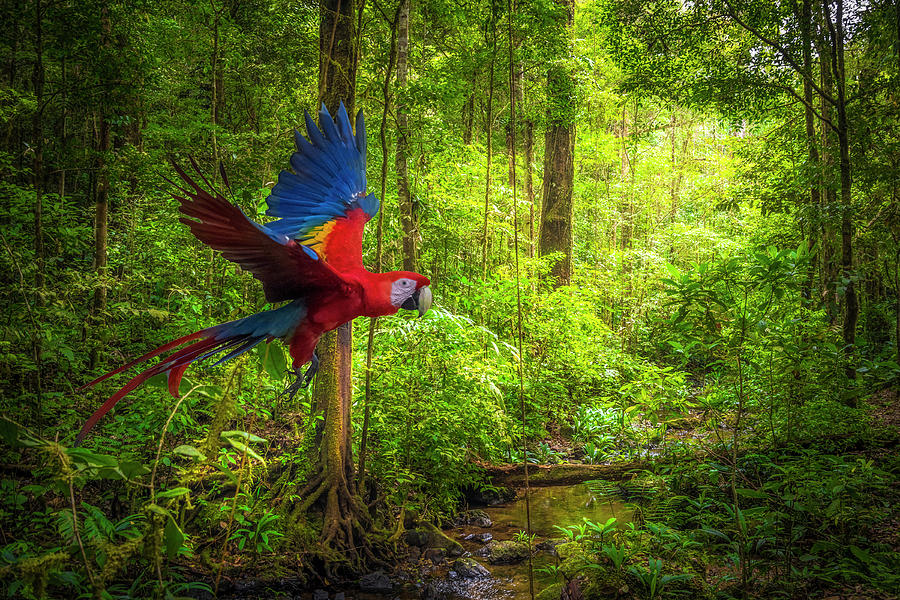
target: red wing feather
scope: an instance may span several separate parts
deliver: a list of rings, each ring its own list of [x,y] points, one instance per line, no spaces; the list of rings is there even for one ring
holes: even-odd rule
[[[192,191],[177,186],[185,195],[173,195],[181,204],[180,211],[189,218],[180,218],[199,240],[222,253],[225,258],[240,265],[262,282],[267,300],[271,302],[308,298],[324,290],[337,290],[346,287],[346,282],[331,266],[309,254],[300,244],[251,221],[240,209],[229,202],[218,191],[214,195],[200,187],[177,165],[173,164],[176,171]],[[196,163],[192,162],[197,171]]]

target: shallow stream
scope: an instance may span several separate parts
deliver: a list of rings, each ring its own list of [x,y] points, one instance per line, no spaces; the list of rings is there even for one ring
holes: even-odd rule
[[[510,540],[526,528],[526,504],[521,492],[515,501],[483,509],[493,521],[493,527],[464,526],[445,531],[448,536],[459,541],[470,554],[490,571],[491,576],[480,579],[465,579],[451,571],[453,559],[448,559],[448,564],[424,568],[422,584],[409,584],[388,594],[361,593],[357,590],[332,591],[327,598],[352,600],[530,600],[528,570],[528,561],[512,565],[493,565],[475,554],[484,545],[474,540],[463,540],[468,534],[490,533],[497,541]],[[621,503],[597,498],[586,484],[575,485],[532,488],[529,496],[532,531],[536,535],[535,543],[553,539],[560,540],[564,536],[555,526],[563,527],[582,523],[584,519],[604,524],[610,517],[616,517],[621,524],[631,519],[630,511]],[[535,594],[554,582],[553,576],[541,571],[542,567],[556,563],[552,549],[535,552],[533,559]],[[315,597],[310,593],[300,595],[301,600],[311,600]]]

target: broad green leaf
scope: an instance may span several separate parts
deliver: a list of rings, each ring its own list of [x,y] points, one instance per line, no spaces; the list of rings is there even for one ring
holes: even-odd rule
[[[239,451],[245,453],[249,456],[265,464],[265,460],[249,446],[238,440],[233,438],[226,438],[230,445]]]
[[[156,498],[159,499],[173,498],[189,494],[190,490],[186,487],[176,487],[156,494]]]
[[[183,532],[173,518],[169,515],[164,531],[164,541],[168,558],[171,560],[177,557],[178,553],[186,538]]]
[[[205,456],[200,450],[195,447],[191,445],[180,445],[174,448],[172,452],[186,457],[195,458],[201,460],[205,460]]]
[[[253,442],[264,443],[268,440],[247,432],[234,430],[230,430],[221,432],[220,436],[227,439],[242,439],[248,442]]]
[[[267,343],[263,347],[259,347],[258,353],[263,367],[267,374],[272,378],[280,381],[286,376],[287,363],[283,349],[279,344]]]

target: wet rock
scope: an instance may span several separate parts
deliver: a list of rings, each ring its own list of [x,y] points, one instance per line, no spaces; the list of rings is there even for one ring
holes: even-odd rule
[[[329,596],[328,591],[321,589],[317,589],[313,591],[312,600],[328,600]]]
[[[447,552],[444,548],[430,548],[425,551],[424,557],[429,560],[435,565],[441,564],[445,559]]]
[[[508,502],[515,499],[516,493],[514,489],[507,487],[488,487],[480,489],[474,488],[465,489],[463,492],[468,503],[476,505],[489,506]]]
[[[450,596],[450,591],[448,587],[440,584],[439,582],[430,582],[423,591],[421,596],[422,600],[447,600]]]
[[[493,523],[489,516],[482,510],[475,509],[462,512],[456,517],[455,522],[458,526],[464,526],[466,525],[487,528],[492,527]]]
[[[366,592],[388,592],[393,589],[393,585],[390,579],[383,571],[380,570],[361,576],[359,583],[360,590]]]
[[[488,551],[487,555],[488,561],[492,564],[515,564],[527,558],[530,550],[528,544],[510,541],[492,541],[483,548]],[[480,552],[475,554],[481,555]]]
[[[578,542],[565,542],[556,545],[555,550],[558,557],[563,561],[575,555],[579,555],[583,553],[583,548]]]
[[[421,557],[422,552],[420,548],[412,546],[408,550],[408,561],[412,563],[418,562]]]
[[[464,549],[460,543],[450,538],[434,525],[429,523],[423,523],[417,529],[406,531],[404,538],[408,545],[424,548],[441,548],[446,550],[447,555],[452,557],[461,556],[464,551]]]
[[[407,545],[414,547],[425,547],[428,543],[428,533],[423,529],[409,529],[404,534],[404,540]]]
[[[470,579],[459,577],[452,579],[446,578],[433,580],[422,590],[422,600],[485,600],[510,597],[498,588],[497,581],[491,577],[486,578]]]
[[[491,575],[489,570],[472,558],[458,558],[453,564],[453,569],[460,577],[468,579],[478,579],[490,577]]]
[[[344,592],[340,592],[336,593],[333,600],[345,600],[346,596]]]
[[[473,541],[485,544],[493,540],[493,535],[490,533],[473,533],[465,536],[463,539],[469,541]]]
[[[555,549],[560,561],[559,568],[565,577],[569,579],[576,577],[583,569],[584,564],[590,563],[590,558],[585,552],[584,548],[578,542],[570,542],[557,545]]]
[[[561,544],[566,543],[566,539],[550,539],[544,540],[535,545],[535,550],[545,551],[549,552],[554,553],[557,546]]]

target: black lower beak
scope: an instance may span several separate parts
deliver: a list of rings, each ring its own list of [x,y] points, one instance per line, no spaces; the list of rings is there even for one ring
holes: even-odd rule
[[[406,300],[401,306],[402,309],[411,310],[417,310],[418,306],[418,300],[419,292],[420,291],[416,290],[411,297]]]
[[[433,295],[429,285],[416,290],[400,307],[407,310],[417,310],[421,318],[431,307],[433,300]]]

